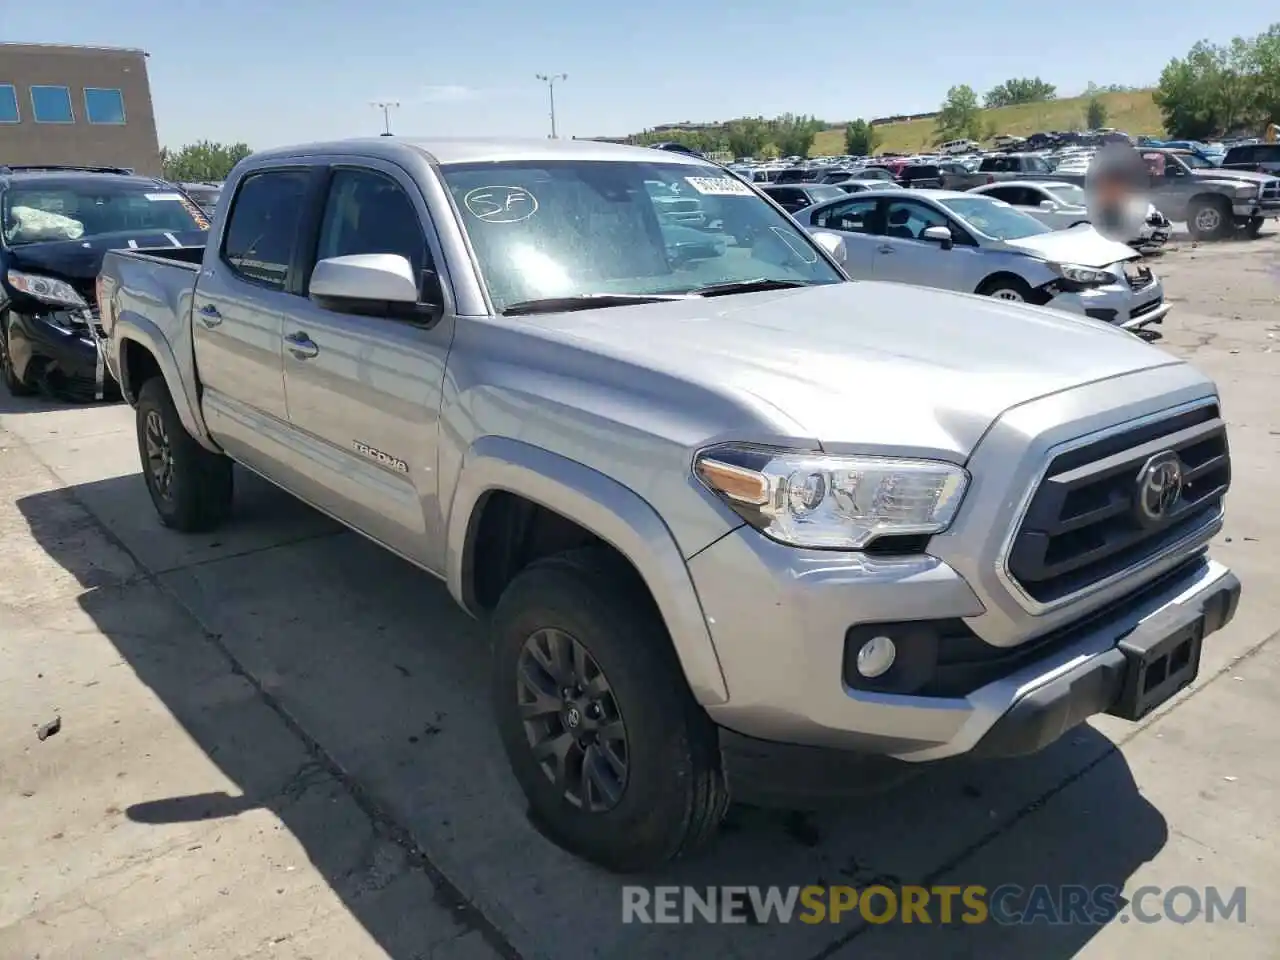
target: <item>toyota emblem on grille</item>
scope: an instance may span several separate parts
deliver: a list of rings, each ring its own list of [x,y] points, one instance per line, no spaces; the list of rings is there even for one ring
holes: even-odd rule
[[[1147,523],[1158,523],[1166,519],[1182,494],[1184,483],[1182,464],[1177,454],[1172,451],[1164,451],[1151,457],[1144,465],[1137,478],[1136,505],[1141,520]]]

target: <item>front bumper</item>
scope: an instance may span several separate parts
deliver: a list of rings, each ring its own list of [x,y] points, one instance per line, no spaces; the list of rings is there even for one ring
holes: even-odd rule
[[[15,373],[29,383],[41,385],[57,395],[76,400],[100,400],[114,396],[118,389],[106,365],[100,338],[95,335],[96,319],[87,313],[51,310],[46,313],[14,312],[9,313],[8,346]],[[87,321],[87,326],[76,327],[76,321]]]
[[[1131,330],[1162,323],[1172,306],[1164,300],[1162,284],[1154,276],[1148,285],[1136,290],[1126,282],[1074,292],[1059,293],[1048,301],[1047,306],[1080,314],[1126,329]]]
[[[986,610],[959,573],[931,555],[894,559],[795,549],[774,543],[750,528],[741,528],[694,557],[688,564],[712,633],[730,694],[728,703],[706,707],[712,720],[736,736],[802,747],[869,753],[909,762],[931,761],[975,752],[985,756],[1024,753],[1041,748],[1075,724],[1113,707],[1124,672],[1116,667],[1121,642],[1161,629],[1173,612],[1204,610],[1204,636],[1224,626],[1234,613],[1239,584],[1227,568],[1200,555],[1074,623],[1027,644],[1032,655],[1016,646],[990,649],[991,657],[981,669],[969,672],[973,688],[948,695],[895,694],[853,688],[847,680],[846,637],[856,625],[931,622],[977,616]],[[1097,689],[1087,689],[1081,676],[1096,674]]]

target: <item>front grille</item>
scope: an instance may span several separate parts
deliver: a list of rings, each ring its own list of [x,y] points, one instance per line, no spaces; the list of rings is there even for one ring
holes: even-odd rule
[[[1264,201],[1280,201],[1280,180],[1272,180],[1265,183],[1264,184],[1260,194],[1260,199]]]
[[[1041,604],[1053,604],[1134,567],[1158,558],[1219,513],[1230,482],[1230,459],[1225,426],[1216,403],[1187,411],[1104,438],[1056,456],[1030,501],[1007,558],[1008,574],[1029,597]],[[1158,520],[1142,513],[1139,501],[1139,476],[1154,456],[1174,452],[1182,470],[1182,491]]]

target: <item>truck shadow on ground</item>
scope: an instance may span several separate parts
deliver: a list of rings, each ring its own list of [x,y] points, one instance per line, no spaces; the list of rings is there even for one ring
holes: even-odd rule
[[[694,886],[977,884],[1121,889],[1129,876],[1162,848],[1168,835],[1164,818],[1140,796],[1122,754],[1092,728],[1080,728],[1038,757],[1019,761],[937,765],[902,787],[810,814],[736,807],[711,852],[653,875],[625,880],[603,874],[560,852],[531,828],[489,719],[486,655],[481,628],[457,610],[441,584],[375,546],[313,514],[314,536],[261,545],[264,527],[290,527],[310,511],[283,493],[240,473],[235,518],[217,537],[224,552],[250,533],[256,548],[205,558],[191,557],[190,539],[160,528],[136,474],[25,497],[17,504],[42,548],[87,587],[79,602],[139,677],[242,793],[139,798],[126,812],[135,822],[160,824],[220,819],[257,807],[271,810],[305,848],[314,866],[387,954],[396,960],[425,956],[426,900],[449,907],[461,935],[472,929],[505,956],[576,958],[725,955],[746,958],[904,955],[1065,958],[1076,954],[1101,928],[1096,922],[1018,925],[952,923],[869,923],[855,910],[836,923],[622,923],[623,883]],[[131,581],[107,585],[67,524],[93,522],[122,550],[151,557],[171,539],[185,566],[153,562]],[[129,592],[149,590],[183,628],[162,636],[129,620]],[[302,742],[304,763],[287,770],[272,763],[269,745],[282,737]],[[76,503],[95,519],[73,518]],[[353,799],[364,816],[344,815]]]

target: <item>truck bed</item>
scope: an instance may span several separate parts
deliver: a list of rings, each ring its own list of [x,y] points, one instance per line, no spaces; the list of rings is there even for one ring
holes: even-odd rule
[[[176,265],[188,270],[198,270],[204,258],[205,246],[201,246],[161,247],[150,247],[130,249],[122,249],[114,252],[117,254],[143,260],[163,261],[165,265]]]
[[[106,253],[99,275],[98,290],[102,326],[106,337],[111,340],[116,322],[123,317],[129,319],[132,326],[150,331],[157,341],[173,348],[175,362],[190,365],[192,301],[205,250],[203,246],[111,250]],[[118,344],[113,343],[107,355],[107,363],[118,380],[117,358]]]

